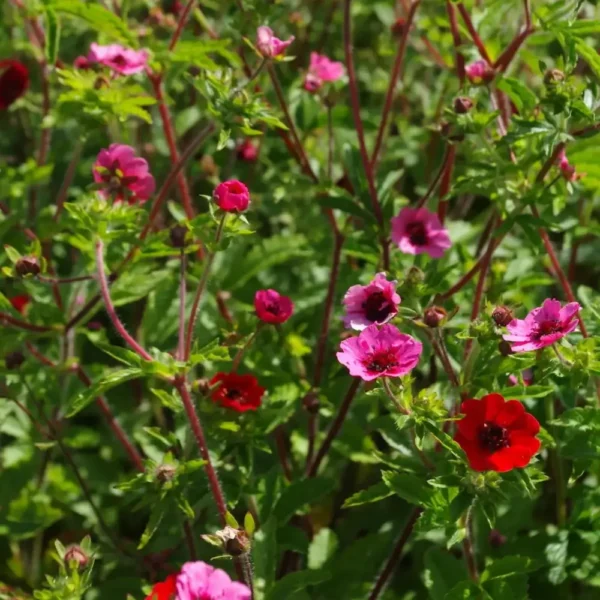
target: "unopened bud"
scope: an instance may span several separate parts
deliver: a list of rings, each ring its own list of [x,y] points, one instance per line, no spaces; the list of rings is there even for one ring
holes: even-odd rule
[[[544,75],[544,83],[547,85],[555,85],[565,80],[565,74],[561,70],[557,69],[548,69]]]
[[[423,319],[424,322],[428,327],[433,328],[439,327],[443,322],[447,316],[447,311],[443,307],[437,306],[432,306],[425,309]]]
[[[470,98],[463,96],[457,97],[454,101],[454,111],[458,114],[465,114],[469,112],[473,108],[474,104]]]
[[[400,37],[404,34],[406,26],[406,20],[400,16],[391,26],[391,32],[394,37]]]
[[[244,530],[238,529],[228,526],[227,525],[224,529],[216,532],[216,536],[222,541],[224,550],[231,556],[235,557],[249,552],[251,548],[251,543],[247,534]]]
[[[21,277],[28,275],[38,275],[41,271],[38,259],[32,256],[26,256],[18,259],[15,265],[15,270],[17,274]]]
[[[504,340],[499,343],[498,348],[499,351],[501,355],[506,357],[507,356],[514,354],[511,348],[511,347],[510,343]]]
[[[64,556],[64,560],[66,564],[70,565],[74,565],[78,568],[84,568],[89,562],[89,557],[83,550],[80,546],[76,545],[72,545],[67,548]]]
[[[505,544],[507,540],[506,536],[502,535],[498,530],[492,529],[489,534],[489,542],[492,547],[497,548],[501,547]]]
[[[510,308],[504,305],[500,305],[495,307],[493,311],[491,316],[496,325],[503,327],[507,326],[514,318],[514,314]]]
[[[176,466],[171,464],[162,464],[157,467],[155,474],[157,481],[162,484],[172,481],[177,471]]]
[[[313,392],[309,392],[304,398],[302,402],[304,407],[308,413],[313,414],[318,413],[320,406],[320,402],[317,394]]]
[[[423,282],[425,278],[423,271],[417,267],[412,266],[407,273],[406,282],[412,285],[417,285]]]
[[[5,363],[6,369],[11,370],[15,370],[19,368],[23,363],[25,361],[25,357],[21,351],[15,351],[10,353],[5,356]]]
[[[207,395],[210,391],[211,388],[209,380],[205,378],[200,378],[195,380],[192,386],[193,391],[197,392],[203,395]]]
[[[186,245],[186,235],[188,231],[187,227],[180,225],[176,225],[171,228],[169,233],[171,245],[175,248],[184,248]]]

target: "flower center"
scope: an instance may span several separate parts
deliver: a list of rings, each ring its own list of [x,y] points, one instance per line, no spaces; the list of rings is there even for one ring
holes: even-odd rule
[[[549,321],[544,321],[538,325],[537,330],[537,335],[540,337],[545,335],[549,335],[554,333],[558,333],[562,331],[561,323],[557,320],[547,320]]]
[[[375,323],[380,323],[385,321],[393,310],[394,309],[381,291],[370,294],[366,301],[361,304],[367,319]]]
[[[508,430],[494,423],[489,422],[485,422],[481,427],[478,434],[479,442],[484,449],[490,452],[495,452],[509,446]]]
[[[123,55],[119,54],[115,56],[112,60],[116,65],[121,66],[126,66],[127,62]]]
[[[236,388],[227,388],[225,394],[225,395],[228,399],[233,400],[239,399],[242,395],[240,391]]]
[[[416,246],[422,246],[427,245],[428,241],[428,236],[424,224],[420,221],[417,221],[406,224],[406,232],[412,244]]]
[[[279,315],[280,313],[280,308],[278,304],[273,303],[266,305],[266,311],[274,315]]]
[[[371,354],[365,359],[364,364],[367,370],[372,372],[381,373],[398,365],[396,356],[392,351],[387,350]]]

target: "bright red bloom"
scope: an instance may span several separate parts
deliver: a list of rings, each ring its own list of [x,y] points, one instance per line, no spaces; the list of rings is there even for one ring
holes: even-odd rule
[[[213,193],[214,200],[223,211],[236,213],[245,211],[248,207],[250,203],[250,194],[248,188],[241,182],[237,180],[229,180],[219,184],[215,189]]]
[[[175,600],[176,594],[176,584],[177,574],[168,575],[166,581],[155,584],[150,593],[145,600]]]
[[[285,322],[292,316],[294,307],[292,301],[289,297],[281,295],[276,290],[270,289],[265,290],[260,290],[256,292],[254,302],[257,317],[264,322],[274,324],[279,324]]]
[[[11,59],[6,60],[0,60],[0,110],[5,110],[14,102],[25,93],[29,85],[29,75],[27,67],[19,61]]]
[[[24,314],[27,306],[31,301],[31,298],[27,295],[19,295],[12,298],[10,298],[10,302],[14,309],[18,311],[19,313]]]
[[[240,375],[236,373],[229,373],[219,372],[210,381],[210,385],[219,384],[213,391],[211,395],[212,400],[222,406],[238,412],[243,412],[251,410],[257,410],[261,404],[261,399],[266,389],[259,385],[257,379],[252,375],[248,374],[244,375]]]
[[[507,401],[499,394],[485,395],[481,400],[473,399],[465,400],[461,406],[461,411],[465,416],[458,422],[455,440],[466,453],[471,468],[477,471],[489,471],[506,472],[516,468],[522,468],[528,465],[532,458],[540,449],[540,442],[536,437],[540,429],[538,421],[530,414],[526,412],[522,403],[516,400]]]

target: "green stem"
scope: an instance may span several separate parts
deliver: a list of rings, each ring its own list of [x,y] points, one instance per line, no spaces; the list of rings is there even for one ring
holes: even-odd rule
[[[566,503],[566,490],[563,465],[557,450],[551,448],[548,452],[552,471],[551,476],[554,481],[556,505],[556,519],[557,525],[562,529],[565,525],[567,516]],[[555,417],[554,398],[550,395],[545,398],[545,404],[546,424],[552,431],[554,428],[551,424]]]

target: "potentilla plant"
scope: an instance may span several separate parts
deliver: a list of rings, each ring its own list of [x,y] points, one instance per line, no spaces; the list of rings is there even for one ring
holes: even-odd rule
[[[6,0],[0,21],[0,529],[0,599],[79,600],[327,600],[597,598],[600,557],[600,385],[598,265],[598,39],[600,18],[595,3],[410,1],[261,2]]]

